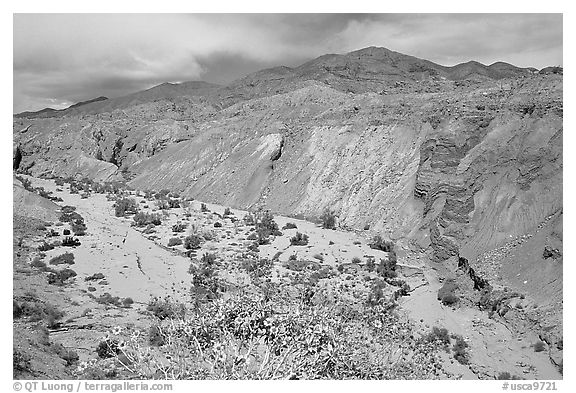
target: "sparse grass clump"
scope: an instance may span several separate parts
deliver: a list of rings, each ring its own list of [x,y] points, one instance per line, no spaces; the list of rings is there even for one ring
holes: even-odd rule
[[[290,240],[290,244],[296,246],[303,246],[308,244],[308,239],[309,241],[308,235],[297,232],[295,236],[293,236]]]

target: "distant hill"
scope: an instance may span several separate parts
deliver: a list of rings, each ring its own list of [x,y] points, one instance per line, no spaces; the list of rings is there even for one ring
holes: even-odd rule
[[[204,97],[216,107],[223,108],[245,100],[293,91],[302,87],[304,83],[311,80],[321,82],[339,91],[357,93],[378,92],[398,82],[411,83],[427,80],[463,80],[468,79],[495,80],[533,74],[535,69],[517,67],[501,61],[488,66],[475,61],[471,61],[450,67],[380,47],[369,47],[344,54],[326,54],[294,68],[282,66],[261,70],[222,86],[202,81],[194,81],[179,83],[164,83],[146,90],[137,92],[121,97],[109,99],[102,97],[78,103],[62,110],[48,108],[35,112],[23,112],[13,116],[17,118],[34,118],[64,116],[79,114],[93,114],[107,112],[153,101],[178,97]]]
[[[100,97],[90,100],[77,103],[65,109],[59,110],[48,108],[35,112],[23,112],[13,116],[17,118],[29,118],[52,117],[68,115],[101,113],[129,107],[135,105],[162,99],[168,99],[180,96],[201,96],[206,94],[219,87],[219,85],[201,81],[191,81],[177,84],[175,83],[164,83],[143,91],[141,91],[117,98],[108,99],[107,97]]]
[[[60,113],[89,104],[106,100],[109,98],[102,96],[96,98],[85,101],[79,102],[68,107],[64,109],[58,110],[51,108],[45,108],[39,111],[28,111],[19,113],[14,115],[14,117],[19,118],[31,118],[48,117],[52,117],[56,116]]]

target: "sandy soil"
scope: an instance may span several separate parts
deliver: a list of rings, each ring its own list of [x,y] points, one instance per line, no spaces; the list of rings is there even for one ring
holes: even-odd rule
[[[210,212],[200,212],[200,201],[192,201],[188,208],[169,209],[161,226],[157,227],[155,233],[143,234],[142,230],[131,226],[132,217],[120,218],[114,216],[113,203],[98,193],[83,200],[79,194],[70,194],[66,184],[60,192],[52,181],[32,178],[34,186],[42,186],[64,200],[59,204],[77,206],[77,212],[83,216],[88,228],[86,236],[80,236],[81,245],[72,249],[76,262],[71,267],[79,274],[74,283],[61,289],[66,297],[76,305],[67,309],[69,317],[75,321],[68,330],[53,333],[53,337],[71,347],[80,348],[81,358],[88,359],[104,330],[125,323],[146,324],[148,317],[141,313],[151,296],[172,296],[185,301],[188,295],[190,259],[182,255],[184,251],[183,245],[168,247],[168,240],[173,237],[185,237],[193,226],[213,232],[213,240],[207,241],[197,253],[214,252],[220,258],[233,262],[245,247],[250,229],[240,220],[246,212],[232,209],[233,217],[222,217],[225,207],[206,203]],[[400,299],[401,309],[420,327],[423,334],[434,326],[445,327],[452,333],[462,335],[470,345],[471,362],[469,366],[459,365],[452,357],[446,356],[446,370],[466,379],[492,378],[504,371],[529,379],[558,379],[562,377],[550,362],[545,352],[536,353],[530,345],[538,338],[529,334],[518,338],[504,325],[488,317],[487,313],[467,307],[453,308],[441,304],[436,297],[440,284],[437,274],[427,263],[423,256],[402,250],[399,254],[399,270],[412,289],[411,295]],[[355,256],[364,261],[369,256],[384,258],[386,253],[369,248],[367,234],[324,229],[313,223],[288,217],[274,216],[281,229],[288,221],[297,224],[297,229],[282,230],[284,235],[277,237],[268,245],[260,246],[260,257],[278,258],[277,266],[294,254],[303,259],[316,260],[331,266],[350,262]],[[88,294],[98,296],[107,292],[123,298],[130,297],[136,302],[131,309],[99,306]],[[310,240],[307,246],[290,246],[289,238],[297,232],[307,233]],[[154,204],[135,192],[133,196],[144,211],[156,211]],[[182,233],[174,233],[171,228],[175,223],[184,223],[189,227]],[[84,278],[95,273],[104,273],[105,279],[87,282]],[[46,260],[65,251],[62,246],[47,252]],[[89,331],[72,329],[86,324],[99,325]],[[351,279],[354,285],[361,283],[360,276],[368,273],[362,272]],[[222,227],[213,227],[217,221]],[[89,307],[91,312],[83,312]]]

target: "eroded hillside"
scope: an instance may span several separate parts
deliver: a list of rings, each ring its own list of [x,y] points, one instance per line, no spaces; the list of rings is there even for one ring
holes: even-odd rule
[[[444,277],[459,276],[458,261],[463,259],[479,279],[486,279],[492,289],[508,287],[531,296],[549,311],[534,317],[539,323],[523,323],[554,347],[562,338],[562,180],[563,82],[561,74],[537,74],[502,63],[486,66],[473,62],[449,68],[375,47],[345,55],[327,55],[293,69],[282,67],[265,70],[222,87],[207,84],[163,85],[125,99],[105,100],[69,109],[54,117],[14,118],[14,170],[38,177],[69,176],[99,180],[120,180],[139,190],[169,189],[183,196],[248,210],[262,205],[276,213],[316,219],[326,207],[336,212],[340,229],[363,231],[368,235],[379,234],[402,244],[402,249],[426,259]],[[560,250],[557,258],[546,257],[546,249]],[[477,300],[484,287],[469,288]],[[561,351],[550,351],[557,364]],[[511,325],[520,323],[509,315]]]

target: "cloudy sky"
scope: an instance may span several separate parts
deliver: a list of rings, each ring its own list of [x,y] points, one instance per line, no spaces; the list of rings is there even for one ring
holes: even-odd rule
[[[279,65],[295,66],[325,53],[343,53],[369,46],[379,46],[446,65],[452,65],[474,59],[486,64],[502,60],[518,66],[541,68],[550,65],[562,65],[563,22],[560,14],[234,14],[14,14],[13,111],[38,110],[45,107],[62,108],[76,102],[100,96],[116,97],[166,82],[201,80],[224,84],[247,74],[267,67]]]

